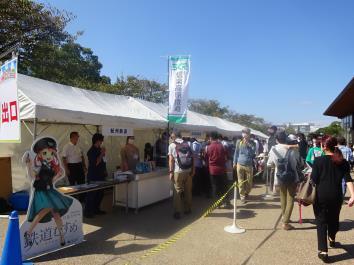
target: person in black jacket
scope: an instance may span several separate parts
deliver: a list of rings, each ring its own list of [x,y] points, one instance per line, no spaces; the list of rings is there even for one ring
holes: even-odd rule
[[[297,135],[298,139],[298,143],[299,147],[300,156],[305,162],[306,158],[308,149],[308,146],[305,135],[302,133],[298,133]]]
[[[318,252],[318,257],[325,262],[328,262],[328,254],[327,235],[328,237],[330,247],[336,247],[335,238],[339,228],[339,218],[341,207],[343,203],[342,186],[342,182],[343,176],[346,181],[348,189],[351,195],[350,199],[348,203],[349,207],[353,206],[354,202],[354,187],[350,173],[350,168],[348,162],[343,157],[342,153],[337,147],[337,140],[333,137],[329,137],[324,142],[324,146],[325,156],[315,158],[312,171],[311,177],[316,186],[316,199],[313,207],[317,226]]]

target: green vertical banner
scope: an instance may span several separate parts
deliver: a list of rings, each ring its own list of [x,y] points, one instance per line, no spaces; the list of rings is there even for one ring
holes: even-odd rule
[[[169,122],[174,123],[183,123],[187,122],[188,93],[190,72],[190,56],[170,56],[169,59],[169,107],[168,118]]]

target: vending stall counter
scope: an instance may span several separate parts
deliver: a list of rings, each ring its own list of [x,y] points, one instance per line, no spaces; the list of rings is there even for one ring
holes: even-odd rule
[[[136,214],[140,208],[169,198],[172,196],[171,182],[169,178],[168,169],[166,168],[157,168],[150,172],[142,174],[135,174],[132,181],[127,185],[117,185],[115,188],[115,205],[128,205],[129,208],[135,209]],[[126,193],[126,189],[128,189],[128,196],[125,196]],[[128,197],[128,203],[126,201]]]

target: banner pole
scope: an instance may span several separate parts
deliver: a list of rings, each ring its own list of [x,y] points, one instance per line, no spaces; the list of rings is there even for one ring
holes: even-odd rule
[[[170,80],[169,74],[170,74],[169,70],[170,62],[170,56],[167,56],[167,81],[168,97],[168,101],[167,118],[167,126],[168,138],[170,135],[170,123],[169,118],[170,104],[169,99],[170,101],[169,91],[170,93],[169,80],[170,82],[169,78]]]

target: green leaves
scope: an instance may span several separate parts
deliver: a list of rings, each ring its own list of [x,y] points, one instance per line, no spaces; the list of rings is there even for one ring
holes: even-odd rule
[[[0,2],[0,50],[4,51],[14,44],[16,43],[20,43],[22,57],[30,55],[40,42],[46,42],[56,44],[58,44],[66,40],[71,36],[64,30],[68,22],[74,17],[71,13],[64,11],[60,11],[53,7],[46,7],[42,4],[35,3],[31,1],[17,0],[4,0]]]
[[[240,114],[232,110],[230,110],[228,106],[225,107],[221,105],[219,101],[215,100],[196,99],[189,101],[189,109],[196,112],[207,115],[214,116],[226,119],[232,122],[234,122],[266,133],[269,124],[265,122],[263,118],[257,117],[253,115],[244,114]]]
[[[91,49],[82,46],[76,42],[77,37],[81,36],[84,32],[80,31],[73,35],[69,34],[65,29],[67,25],[74,17],[70,12],[31,1],[17,0],[2,0],[0,4],[0,53],[5,51],[18,42],[20,46],[19,65],[19,72],[25,74],[63,84],[94,90],[135,97],[159,103],[163,103],[167,102],[168,95],[167,86],[158,82],[135,76],[120,77],[113,85],[110,78],[101,74],[102,65],[99,61],[98,56],[94,54]]]
[[[318,129],[315,133],[315,134],[319,134],[335,136],[342,136],[343,134],[343,129],[340,122],[334,121],[336,122],[332,122],[329,126]]]

